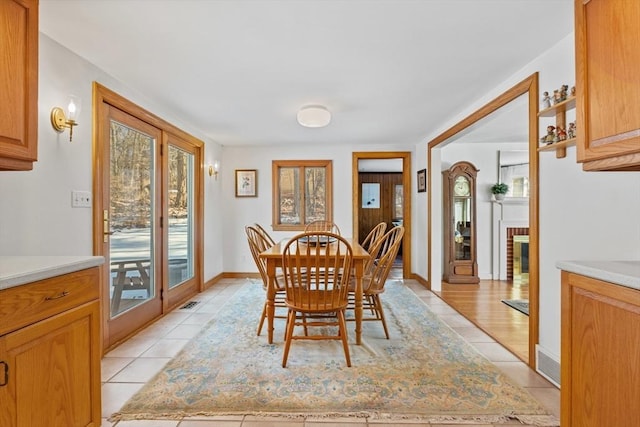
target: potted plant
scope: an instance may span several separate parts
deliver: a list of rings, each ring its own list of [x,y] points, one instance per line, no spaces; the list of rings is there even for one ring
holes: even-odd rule
[[[491,187],[491,191],[494,196],[496,200],[500,201],[504,199],[506,194],[508,191],[509,187],[507,184],[503,183],[496,183]]]

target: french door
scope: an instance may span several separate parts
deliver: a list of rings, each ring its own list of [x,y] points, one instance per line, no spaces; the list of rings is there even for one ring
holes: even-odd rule
[[[200,213],[195,199],[200,187],[197,177],[201,175],[199,147],[148,122],[125,110],[103,101],[98,107],[99,112],[96,139],[96,193],[99,199],[95,205],[94,221],[97,253],[105,257],[102,300],[103,304],[104,347],[109,348],[198,291],[201,283],[197,233]]]

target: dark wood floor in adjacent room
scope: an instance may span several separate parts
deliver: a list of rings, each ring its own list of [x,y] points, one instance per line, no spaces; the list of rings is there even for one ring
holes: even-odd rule
[[[489,335],[508,349],[524,362],[529,363],[528,349],[529,341],[528,335],[529,325],[529,317],[501,302],[502,299],[528,299],[529,289],[528,284],[514,285],[512,281],[481,280],[479,285],[466,285],[442,283],[442,291],[434,292],[447,303]]]

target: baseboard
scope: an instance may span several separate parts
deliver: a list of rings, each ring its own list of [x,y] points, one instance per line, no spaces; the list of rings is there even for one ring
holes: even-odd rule
[[[431,289],[429,284],[428,280],[424,278],[417,274],[413,273],[411,275],[411,279],[413,279],[417,281],[421,284],[426,288],[430,290]]]
[[[558,356],[554,355],[540,346],[536,345],[536,371],[551,382],[557,387],[560,388],[560,380],[561,376],[560,369],[560,364]]]

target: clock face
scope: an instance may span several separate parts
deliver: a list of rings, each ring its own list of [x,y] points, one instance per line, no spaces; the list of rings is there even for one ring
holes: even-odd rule
[[[454,184],[454,194],[457,196],[469,196],[470,194],[470,184],[467,178],[463,176],[458,176],[455,181]]]

